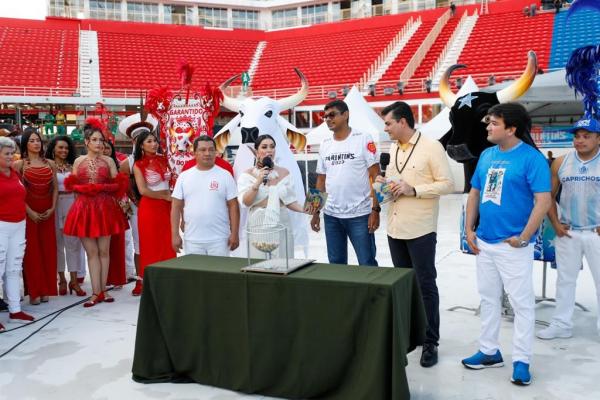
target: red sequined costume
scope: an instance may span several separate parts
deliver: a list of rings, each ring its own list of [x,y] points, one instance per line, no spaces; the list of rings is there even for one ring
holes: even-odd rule
[[[143,277],[145,267],[151,264],[177,257],[171,245],[171,234],[170,215],[171,205],[169,201],[142,196],[138,208],[138,226],[140,246],[140,261],[139,276]],[[139,168],[143,175],[148,189],[156,191],[169,190],[170,174],[166,157],[159,155],[154,156],[145,156],[134,164]]]
[[[27,216],[26,221],[26,245],[23,263],[23,271],[26,290],[31,299],[43,296],[57,296],[57,256],[56,243],[55,220],[54,213],[48,219],[36,223]],[[53,197],[53,172],[47,161],[43,167],[31,167],[28,161],[25,161],[22,177],[26,190],[26,203],[30,209],[39,213],[43,213],[52,207]]]
[[[125,216],[117,202],[118,198],[125,192],[128,184],[128,178],[120,173],[114,180],[110,176],[110,169],[108,164],[103,158],[99,157],[94,159],[87,158],[80,163],[75,174],[70,175],[65,181],[65,187],[77,194],[76,198],[65,220],[64,233],[73,236],[91,238],[96,238],[104,236],[110,236],[124,232],[128,227]]]

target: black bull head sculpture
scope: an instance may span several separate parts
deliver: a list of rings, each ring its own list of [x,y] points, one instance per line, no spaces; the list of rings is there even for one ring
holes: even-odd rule
[[[494,93],[480,92],[472,92],[458,98],[450,89],[449,77],[454,70],[467,67],[461,64],[450,67],[441,78],[439,89],[440,97],[446,106],[451,107],[449,116],[452,127],[440,140],[450,157],[454,160],[463,164],[465,180],[464,192],[470,191],[470,181],[480,156],[485,149],[493,145],[487,139],[486,124],[482,121],[491,107],[497,104],[513,101],[523,95],[530,87],[535,77],[537,70],[537,57],[531,50],[528,54],[528,64],[522,75],[509,86]]]

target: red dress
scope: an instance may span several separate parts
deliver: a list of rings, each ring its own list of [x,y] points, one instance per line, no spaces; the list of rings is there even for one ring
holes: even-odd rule
[[[118,192],[123,192],[126,187],[128,179],[120,176],[116,179],[111,179],[109,166],[103,158],[92,159],[87,158],[80,163],[76,172],[65,179],[65,186],[77,194],[76,198],[66,218],[64,226],[64,234],[77,237],[94,238],[116,235],[125,231],[128,227],[126,217],[117,202]]]
[[[107,285],[122,285],[126,284],[126,274],[125,251],[125,232],[111,236],[110,249],[110,260],[107,281]]]
[[[167,260],[177,256],[171,245],[171,232],[170,215],[171,205],[169,201],[142,196],[138,208],[138,227],[140,247],[140,264],[139,275],[142,279],[145,267],[154,263]],[[144,175],[147,185],[150,190],[154,187],[163,190],[168,190],[169,175],[166,158],[160,156],[144,156],[142,160],[135,163]]]
[[[36,223],[27,216],[26,221],[26,245],[23,264],[23,272],[26,291],[32,299],[42,296],[57,296],[57,254],[55,224],[55,218],[53,214],[45,220]],[[53,193],[53,172],[49,164],[39,167],[28,166],[28,161],[25,161],[22,178],[26,189],[26,203],[30,209],[39,213],[43,213],[52,207]]]

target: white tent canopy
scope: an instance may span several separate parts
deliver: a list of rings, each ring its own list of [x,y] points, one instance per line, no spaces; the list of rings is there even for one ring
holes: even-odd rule
[[[349,120],[349,125],[354,129],[361,132],[369,133],[373,138],[376,143],[390,141],[389,136],[384,131],[384,124],[383,120],[373,109],[367,102],[354,85],[344,99],[348,106],[350,115]],[[320,144],[326,138],[331,137],[332,133],[328,128],[326,123],[324,122],[307,134],[307,144],[311,145]]]
[[[575,96],[573,89],[569,88],[566,82],[565,75],[565,68],[548,73],[536,75],[535,79],[528,91],[523,96],[518,99],[518,102],[524,104],[532,117],[540,117],[577,116],[583,114],[583,109],[581,99]],[[513,81],[506,81],[499,84],[486,88],[485,91],[494,92],[507,86]]]

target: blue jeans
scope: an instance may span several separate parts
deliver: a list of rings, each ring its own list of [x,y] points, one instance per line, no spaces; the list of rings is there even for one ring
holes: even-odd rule
[[[375,237],[373,233],[369,233],[368,226],[368,222],[369,214],[362,216],[351,218],[338,218],[324,214],[325,233],[329,263],[334,264],[347,264],[348,260],[348,248],[347,244],[349,238],[356,253],[359,265],[372,266],[377,266],[376,255]]]

